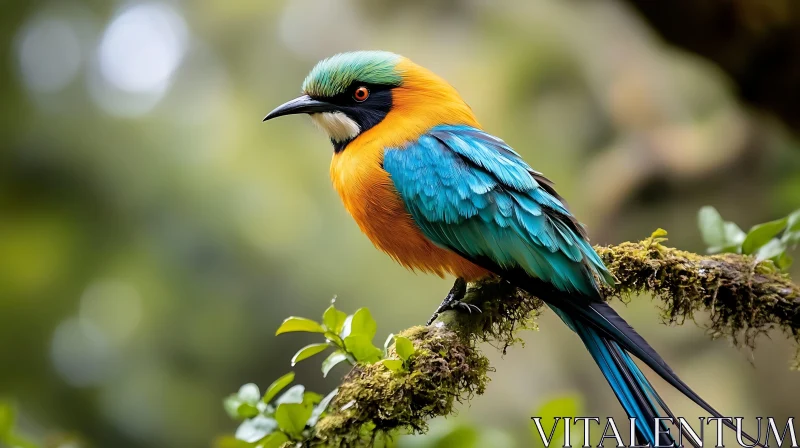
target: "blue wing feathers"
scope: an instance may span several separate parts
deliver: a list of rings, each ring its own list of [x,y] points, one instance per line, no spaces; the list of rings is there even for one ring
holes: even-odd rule
[[[595,275],[608,280],[608,273],[594,251],[584,238],[562,201],[552,193],[549,183],[523,161],[521,157],[501,140],[477,129],[461,126],[437,126],[408,147],[385,150],[384,165],[408,210],[425,235],[438,245],[455,251],[469,258],[485,258],[504,269],[520,268],[564,291],[596,296]]]

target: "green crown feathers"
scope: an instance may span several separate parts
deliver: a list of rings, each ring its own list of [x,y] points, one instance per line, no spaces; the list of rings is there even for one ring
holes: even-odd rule
[[[393,53],[381,51],[358,51],[338,54],[319,62],[312,70],[306,78],[303,84],[303,91],[312,96],[331,97],[343,92],[355,81],[371,84],[398,86],[402,83],[402,78],[396,69],[396,65],[401,57]]]

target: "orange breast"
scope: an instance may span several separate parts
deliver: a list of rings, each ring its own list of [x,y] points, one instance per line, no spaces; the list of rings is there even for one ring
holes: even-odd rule
[[[474,280],[486,276],[488,272],[452,252],[438,247],[425,237],[414,222],[395,189],[387,172],[381,168],[381,157],[376,157],[377,152],[359,151],[350,151],[348,149],[334,156],[331,166],[331,173],[334,185],[345,206],[363,231],[375,246],[388,254],[401,264],[410,269],[433,273],[442,276],[450,274],[470,280]]]
[[[424,236],[407,211],[388,174],[382,167],[384,148],[400,148],[416,140],[435,124],[466,124],[478,126],[471,112],[451,87],[437,89],[435,83],[445,83],[435,75],[408,61],[402,61],[401,66],[406,73],[406,78],[420,82],[419,88],[408,82],[394,92],[392,110],[381,123],[360,135],[341,152],[334,155],[331,165],[332,181],[344,204],[361,229],[377,247],[408,268],[440,275],[451,274],[469,281],[486,276],[488,272],[453,252],[438,247]],[[426,89],[430,90],[436,101],[424,98]],[[424,103],[429,107],[418,107]]]

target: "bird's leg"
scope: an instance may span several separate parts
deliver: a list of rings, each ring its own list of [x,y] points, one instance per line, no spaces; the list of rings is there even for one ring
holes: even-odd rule
[[[461,301],[464,297],[466,293],[467,287],[466,281],[462,278],[458,277],[455,281],[454,285],[439,306],[436,311],[431,317],[427,323],[428,326],[444,311],[461,309],[471,314],[474,311],[481,312],[480,308],[474,305],[466,303]]]

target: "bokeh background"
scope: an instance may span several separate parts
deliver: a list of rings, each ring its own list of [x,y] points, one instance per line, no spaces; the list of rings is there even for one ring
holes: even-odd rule
[[[403,54],[441,74],[461,91],[488,131],[500,136],[555,182],[597,244],[645,238],[658,226],[668,230],[671,244],[688,250],[703,251],[695,213],[707,203],[743,227],[783,216],[800,206],[800,146],[782,120],[741,103],[736,85],[716,64],[669,45],[627,1],[439,1],[305,0],[170,1],[30,0],[2,2],[0,66],[0,395],[14,400],[21,414],[20,431],[39,441],[75,439],[90,447],[201,447],[236,427],[222,410],[221,399],[247,381],[264,386],[288,370],[293,351],[309,342],[302,335],[272,336],[282,319],[290,315],[319,317],[333,296],[346,312],[368,305],[379,324],[379,336],[425,321],[452,282],[408,272],[374,249],[345,212],[329,183],[330,144],[304,117],[261,124],[264,113],[298,93],[303,78],[317,60],[346,49],[384,49]],[[709,339],[700,325],[664,326],[652,301],[642,296],[620,311],[693,388],[727,415],[788,417],[800,413],[800,376],[788,368],[794,347],[780,335],[762,341],[754,352]],[[463,406],[455,421],[501,430],[506,444],[531,445],[529,416],[548,397],[573,393],[583,398],[585,415],[624,417],[620,407],[578,340],[551,314],[541,317],[541,331],[525,334],[526,346],[513,348],[505,357],[488,347],[496,372],[486,394]],[[323,394],[335,387],[344,367],[323,381],[316,362],[297,367],[298,381]],[[701,412],[668,388],[661,387],[677,415],[694,416]]]

